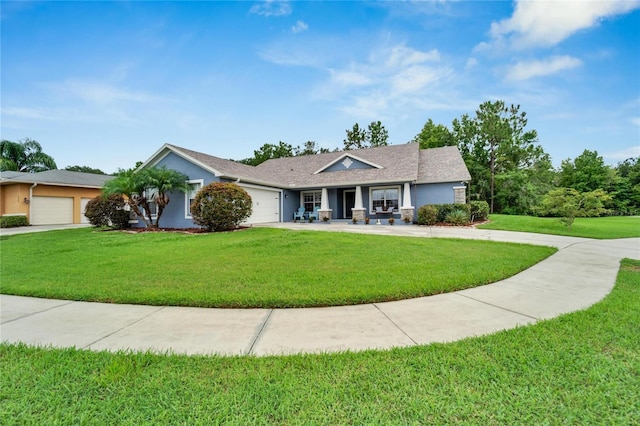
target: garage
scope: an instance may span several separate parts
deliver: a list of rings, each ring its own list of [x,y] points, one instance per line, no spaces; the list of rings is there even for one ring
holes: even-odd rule
[[[84,213],[85,213],[86,207],[89,201],[91,201],[91,198],[81,198],[81,223],[84,224],[89,224],[90,222],[89,218],[86,217]]]
[[[61,197],[33,196],[31,203],[31,214],[30,221],[32,225],[70,224],[73,224],[73,197]]]
[[[253,209],[252,214],[246,223],[255,224],[259,223],[280,222],[280,191],[261,188],[243,185],[241,185],[248,193],[251,196],[253,204]]]

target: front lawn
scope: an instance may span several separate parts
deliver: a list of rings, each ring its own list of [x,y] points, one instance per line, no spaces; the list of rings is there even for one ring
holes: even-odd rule
[[[386,351],[278,357],[196,357],[117,353],[97,353],[73,349],[45,349],[16,345],[0,344],[0,424],[57,424],[188,425],[359,424],[640,424],[640,308],[640,261],[624,261],[613,293],[591,308],[529,326],[449,344],[436,344]]]
[[[640,216],[626,216],[591,218],[576,218],[571,228],[567,228],[558,218],[545,218],[530,216],[524,216],[491,214],[489,223],[477,226],[478,228],[500,230],[527,232],[569,236],[602,239],[608,239],[640,237]]]
[[[104,302],[211,307],[291,307],[341,305],[396,300],[459,290],[501,280],[527,268],[555,252],[555,248],[481,241],[410,238],[256,228],[238,232],[212,234],[138,233],[102,232],[85,228],[4,237],[1,243],[2,293],[38,297]]]

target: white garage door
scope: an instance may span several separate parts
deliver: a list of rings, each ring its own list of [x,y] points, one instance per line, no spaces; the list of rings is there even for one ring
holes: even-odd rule
[[[253,209],[252,214],[246,223],[254,224],[259,223],[280,222],[280,202],[279,191],[269,190],[244,186],[242,187],[248,192],[252,199],[253,205]]]
[[[91,199],[92,198],[81,198],[81,223],[85,224],[89,224],[90,222],[88,218],[84,215],[85,210],[88,203]]]
[[[73,197],[56,197],[34,196],[32,200],[30,221],[32,225],[67,224],[73,224]]]

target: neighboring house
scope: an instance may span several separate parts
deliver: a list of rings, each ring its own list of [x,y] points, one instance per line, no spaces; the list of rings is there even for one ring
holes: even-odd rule
[[[27,216],[30,225],[71,224],[89,223],[84,213],[87,202],[100,194],[104,183],[114,177],[110,176],[60,170],[51,170],[37,173],[27,173],[7,171],[0,172],[0,216],[19,215]]]
[[[295,213],[302,206],[307,214],[318,209],[319,219],[375,218],[376,207],[393,208],[394,218],[416,220],[417,207],[428,204],[466,203],[466,187],[471,177],[456,146],[420,150],[418,143],[406,144],[269,160],[255,167],[175,146],[167,143],[142,165],[140,169],[162,166],[179,171],[188,176],[189,190],[186,194],[173,194],[162,216],[162,227],[182,228],[194,226],[190,211],[190,205],[199,189],[212,182],[236,182],[249,193],[253,201],[253,213],[246,223],[260,223],[292,221]]]

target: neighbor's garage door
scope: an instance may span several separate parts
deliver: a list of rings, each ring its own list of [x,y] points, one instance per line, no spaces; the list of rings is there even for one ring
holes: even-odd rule
[[[90,222],[89,218],[86,217],[84,213],[85,213],[86,207],[88,203],[91,199],[89,198],[81,198],[81,223],[84,224],[89,224]]]
[[[34,196],[32,200],[30,221],[32,225],[67,224],[73,224],[73,197],[56,197]]]
[[[280,202],[279,191],[268,190],[243,186],[243,188],[248,192],[252,199],[253,205],[253,209],[252,214],[246,223],[257,223],[280,222]]]

